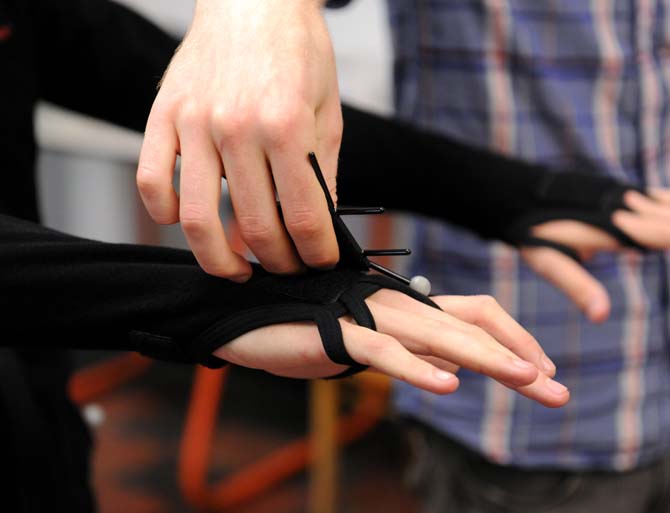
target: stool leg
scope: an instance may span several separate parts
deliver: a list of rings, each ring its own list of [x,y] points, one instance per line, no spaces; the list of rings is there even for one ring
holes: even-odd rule
[[[338,454],[337,434],[339,385],[336,381],[328,380],[313,380],[310,385],[310,402],[311,440],[314,457],[310,472],[308,513],[335,513],[337,508]]]

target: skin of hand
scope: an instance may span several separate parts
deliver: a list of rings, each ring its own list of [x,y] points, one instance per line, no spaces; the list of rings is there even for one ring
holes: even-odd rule
[[[342,131],[342,119],[333,50],[321,11],[322,0],[198,0],[192,25],[167,70],[148,119],[137,174],[137,185],[145,206],[156,223],[171,224],[180,221],[187,240],[201,267],[208,273],[243,283],[252,273],[249,263],[230,248],[219,215],[222,175],[226,178],[242,238],[266,270],[276,273],[294,273],[305,266],[327,268],[337,263],[339,253],[327,204],[306,155],[315,151],[334,200],[337,162]],[[180,189],[178,196],[172,185],[176,155],[181,155]],[[282,203],[283,223],[276,207],[276,196]]]
[[[542,247],[521,248],[522,259],[538,274],[557,287],[583,311],[589,320],[595,323],[603,322],[609,317],[611,305],[609,296],[605,287],[577,262],[554,249]],[[632,190],[625,193],[623,202],[631,211],[620,210],[615,212],[612,217],[613,224],[642,246],[654,250],[670,250],[670,189],[656,189],[649,191],[649,197]],[[576,250],[582,260],[587,261],[598,251],[617,251],[622,249],[621,244],[614,238],[602,230],[577,221],[560,220],[540,224],[533,229],[533,235],[564,244]]]
[[[560,407],[568,402],[570,394],[567,388],[553,379],[556,369],[536,340],[515,321],[490,296],[440,296],[432,298],[444,311],[430,307],[396,291],[382,289],[365,300],[375,318],[378,332],[361,327],[346,318],[340,319],[345,345],[353,359],[393,378],[399,379],[425,390],[440,394],[453,393],[460,384],[455,374],[460,366],[491,377],[523,395],[549,407]],[[295,378],[316,378],[336,375],[347,368],[334,363],[326,355],[316,327],[310,323],[287,323],[253,330],[216,350],[215,355],[231,363],[264,370],[277,375]]]

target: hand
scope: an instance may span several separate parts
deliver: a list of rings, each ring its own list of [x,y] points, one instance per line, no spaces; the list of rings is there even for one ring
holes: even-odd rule
[[[546,356],[535,339],[508,315],[492,298],[483,296],[441,296],[432,298],[444,311],[437,310],[396,291],[382,289],[365,300],[375,319],[378,332],[361,327],[344,318],[340,319],[345,345],[353,359],[378,371],[434,393],[445,394],[454,392],[458,386],[458,379],[454,374],[461,366],[492,377],[512,389],[549,407],[560,407],[569,400],[569,390],[553,379],[556,368]],[[314,378],[336,375],[347,368],[334,363],[326,356],[316,327],[309,323],[288,323],[266,327],[249,332],[216,350],[215,355],[234,364],[261,369],[282,376],[298,378]]]
[[[153,220],[166,225],[181,221],[185,236],[201,267],[208,273],[241,282],[251,277],[251,267],[243,257],[233,252],[227,241],[218,212],[222,176],[226,177],[237,220],[245,243],[269,272],[294,273],[306,264],[313,267],[330,267],[340,258],[327,203],[307,159],[308,152],[316,152],[333,198],[342,122],[333,52],[318,0],[199,0],[190,30],[168,68],[148,120],[137,175],[138,189]],[[172,187],[176,154],[181,154],[180,197]],[[281,202],[284,220],[283,224],[276,208],[275,188]]]
[[[520,249],[522,257],[535,272],[564,292],[585,314],[594,323],[604,322],[608,318],[610,311],[610,299],[605,287],[580,265],[569,257],[553,249],[545,247],[529,247]],[[630,211],[619,210],[613,214],[612,221],[614,225],[642,246],[657,250],[670,249],[670,189],[657,189],[650,192],[648,197],[632,190],[625,193],[624,202]],[[533,228],[533,235],[545,239],[561,243],[576,250],[582,260],[587,261],[597,252],[621,250],[622,246],[615,238],[603,231],[590,225],[575,221],[562,220],[544,223]]]

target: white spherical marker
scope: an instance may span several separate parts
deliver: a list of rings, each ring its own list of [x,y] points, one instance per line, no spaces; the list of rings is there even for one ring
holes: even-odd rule
[[[429,280],[425,277],[420,275],[418,275],[411,278],[409,286],[414,290],[424,295],[429,296],[431,289],[431,284]]]
[[[84,419],[91,428],[94,428],[102,425],[105,420],[105,411],[100,405],[93,403],[85,405],[82,409],[82,415]]]

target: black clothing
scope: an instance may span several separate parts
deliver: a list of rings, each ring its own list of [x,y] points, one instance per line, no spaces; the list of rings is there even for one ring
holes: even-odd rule
[[[39,221],[34,174],[35,149],[33,110],[39,98],[137,130],[142,130],[155,93],[155,87],[172,54],[177,42],[150,23],[120,5],[100,0],[0,0],[0,157],[3,185],[0,191],[0,213],[32,221]],[[76,409],[67,398],[66,385],[69,374],[68,358],[63,351],[33,349],[43,344],[31,329],[36,314],[26,320],[22,330],[2,333],[0,344],[18,346],[20,350],[0,349],[0,461],[2,510],[14,512],[88,513],[96,509],[88,486],[90,436]],[[3,288],[3,303],[12,297]],[[1,314],[3,323],[8,320],[7,311]],[[23,284],[30,290],[32,279]],[[10,277],[3,269],[3,278]]]
[[[578,260],[576,252],[568,246],[531,236],[532,227],[550,220],[569,219],[585,222],[608,232],[623,245],[639,249],[643,249],[611,222],[611,214],[618,209],[627,209],[623,202],[624,192],[636,188],[607,177],[562,170],[552,170],[539,165],[508,158],[485,150],[478,150],[436,134],[396,121],[386,120],[351,108],[343,107],[344,129],[340,158],[340,171],[338,175],[338,193],[342,203],[382,205],[387,208],[403,210],[436,218],[468,228],[483,237],[501,240],[516,246],[550,246]]]
[[[139,131],[143,130],[155,93],[155,88],[176,46],[177,42],[152,24],[118,4],[101,0],[0,0],[0,27],[5,27],[8,35],[0,40],[0,64],[2,71],[0,87],[0,155],[2,155],[4,186],[0,194],[0,212],[31,220],[38,221],[34,175],[35,144],[33,126],[33,110],[36,102],[41,99]]]
[[[19,340],[29,326],[29,335],[35,339],[31,346],[50,348],[62,346],[90,349],[135,350],[158,359],[217,367],[224,363],[211,354],[216,348],[249,331],[267,325],[293,321],[312,321],[317,324],[328,353],[338,364],[355,365],[345,351],[337,318],[350,313],[359,325],[374,329],[374,320],[363,300],[381,288],[399,290],[424,303],[435,306],[428,298],[385,276],[369,276],[357,269],[341,269],[325,272],[313,271],[297,276],[272,275],[255,264],[252,279],[241,285],[202,272],[191,252],[167,248],[97,242],[71,236],[28,222],[0,215],[0,265],[4,293],[0,300],[4,333],[12,335],[1,342]]]

